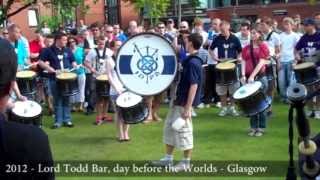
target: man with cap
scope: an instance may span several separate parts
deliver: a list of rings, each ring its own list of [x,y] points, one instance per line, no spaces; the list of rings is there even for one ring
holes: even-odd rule
[[[310,18],[306,18],[303,22],[305,33],[298,42],[295,48],[296,59],[298,62],[313,62],[317,65],[318,75],[320,72],[320,60],[319,62],[320,54],[320,33],[316,31],[316,24],[314,19]],[[315,102],[310,100],[309,105],[309,111],[307,111],[307,115],[309,116],[313,116],[314,115],[316,119],[320,119],[320,100],[318,95]],[[309,85],[311,86],[307,86],[308,91],[313,91],[319,88],[315,86],[317,85]]]
[[[1,161],[0,169],[1,179],[39,179],[43,180],[54,179],[54,172],[44,173],[40,173],[36,171],[23,173],[19,174],[15,173],[6,174],[6,163],[15,164],[22,164],[29,169],[38,168],[39,163],[44,166],[53,166],[53,162],[47,135],[43,130],[37,127],[13,122],[7,119],[4,114],[6,110],[9,94],[15,83],[15,79],[17,70],[17,57],[13,48],[7,40],[0,39],[0,56],[2,59],[0,62],[0,163]]]

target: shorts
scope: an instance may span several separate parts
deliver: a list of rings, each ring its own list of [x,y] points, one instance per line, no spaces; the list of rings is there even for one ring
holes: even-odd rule
[[[193,148],[193,129],[192,120],[190,119],[186,120],[186,124],[185,125],[181,130],[177,131],[172,128],[172,125],[174,121],[180,117],[182,113],[184,108],[181,106],[173,106],[170,110],[167,116],[164,127],[164,133],[163,140],[164,144],[170,145],[173,146],[178,149],[183,151],[185,150],[189,150]]]
[[[239,87],[240,89],[240,82],[236,82],[236,83],[229,85],[221,85],[217,84],[216,87],[216,91],[219,96],[227,95],[228,91],[229,93],[229,95],[232,96]]]

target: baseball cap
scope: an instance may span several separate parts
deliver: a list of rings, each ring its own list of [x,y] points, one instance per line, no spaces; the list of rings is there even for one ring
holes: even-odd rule
[[[306,26],[311,25],[315,25],[315,20],[312,18],[307,18],[303,20],[302,24]]]

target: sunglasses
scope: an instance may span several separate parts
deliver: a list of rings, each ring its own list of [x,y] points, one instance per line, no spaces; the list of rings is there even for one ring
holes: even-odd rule
[[[172,21],[167,21],[168,24],[172,24],[174,22]]]
[[[106,31],[106,33],[113,33],[113,31]]]

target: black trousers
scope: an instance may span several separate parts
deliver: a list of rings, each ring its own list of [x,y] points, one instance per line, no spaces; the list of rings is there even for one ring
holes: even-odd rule
[[[205,81],[204,94],[204,103],[206,104],[210,104],[212,100],[213,97],[215,103],[220,101],[218,94],[216,92],[216,65],[208,65],[208,66],[204,68],[205,72]]]
[[[95,78],[91,75],[93,74],[86,74],[86,78],[85,91],[85,100],[88,104],[87,109],[88,112],[90,112],[94,111],[96,102],[96,93],[95,82]]]

